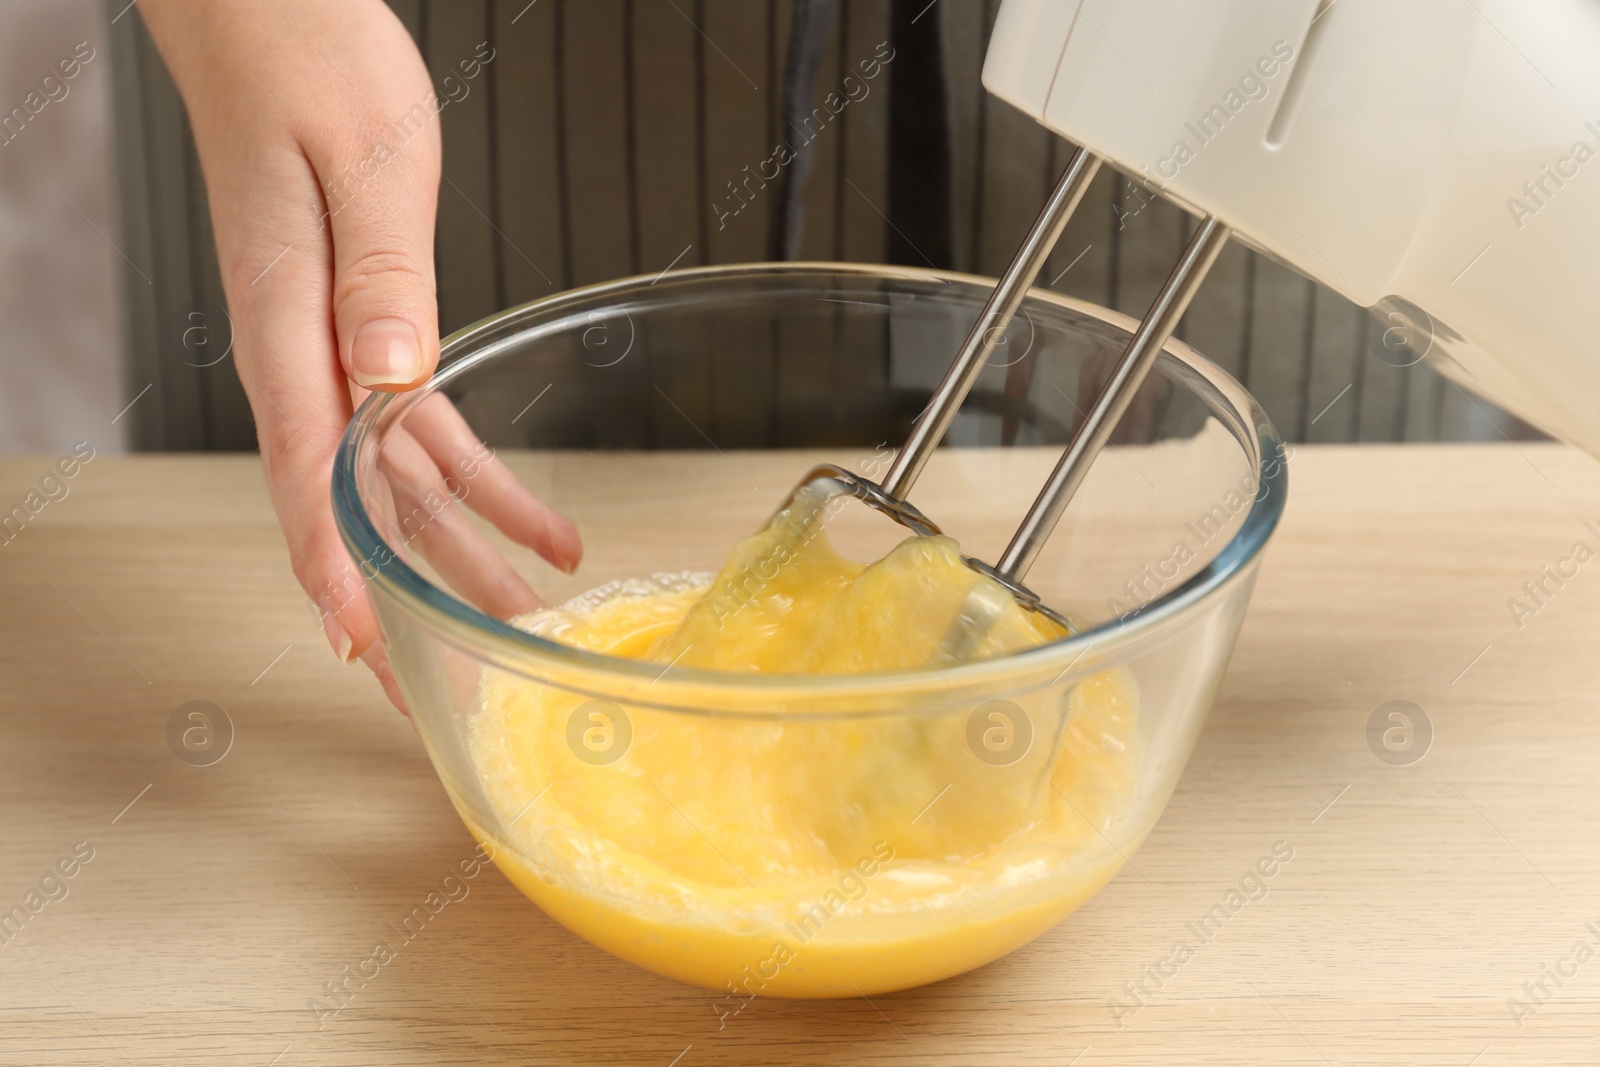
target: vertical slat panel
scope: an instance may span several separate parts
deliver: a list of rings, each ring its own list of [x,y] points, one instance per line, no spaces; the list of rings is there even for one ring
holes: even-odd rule
[[[1396,427],[1400,424],[1405,402],[1406,377],[1412,373],[1412,367],[1394,365],[1409,360],[1410,356],[1397,354],[1384,345],[1385,323],[1369,317],[1365,325],[1366,344],[1361,379],[1360,413],[1357,440],[1384,442],[1396,441]]]
[[[143,265],[144,277],[131,266],[124,266],[121,273],[124,304],[124,334],[127,351],[124,370],[124,394],[129,401],[153,381],[157,328],[154,276],[155,251],[160,234],[153,203],[155,193],[150,178],[155,146],[149,142],[144,115],[146,101],[157,73],[148,68],[155,56],[140,43],[145,31],[136,18],[111,26],[113,84],[117,106],[115,129],[122,245],[131,263]],[[145,397],[153,411],[131,411],[122,417],[130,449],[165,448],[161,432],[167,418],[161,394]]]
[[[830,115],[820,127],[789,131],[780,127],[783,69],[788,41],[790,6],[763,5],[759,16],[748,6],[717,0],[697,4],[701,101],[701,177],[705,200],[704,259],[718,263],[758,260],[768,258],[781,183],[775,179],[785,154],[774,151],[780,143],[790,150],[819,136],[838,137]],[[710,340],[711,360],[706,379],[708,436],[720,446],[755,447],[773,444],[782,341],[759,317],[736,315],[714,323]],[[809,206],[818,203],[818,169],[831,160],[821,144],[812,143],[814,168],[806,190]],[[830,353],[805,344],[798,356],[805,368],[826,367]],[[818,224],[814,207],[806,227],[812,241]]]
[[[1246,294],[1254,253],[1233,241],[1219,255],[1207,279],[1194,299],[1185,317],[1185,341],[1237,377],[1242,373],[1249,324]]]
[[[780,446],[814,446],[830,429],[830,402],[841,361],[849,358],[839,345],[837,316],[823,303],[812,320],[792,320],[765,330],[766,374],[756,383],[749,399],[766,407],[768,443]],[[781,92],[778,96],[778,125],[774,126],[773,140],[795,150],[807,141],[815,162],[805,189],[805,231],[800,239],[800,259],[833,259],[840,234],[838,214],[844,202],[840,192],[853,111],[859,104],[837,104],[844,96],[834,96],[834,110],[826,106],[830,93],[839,93],[850,40],[850,4],[842,2],[818,66],[809,119],[796,128],[783,121]],[[774,23],[772,81],[786,77],[787,51],[792,40],[792,7],[781,31]],[[774,199],[773,212],[781,210]]]
[[[977,208],[981,212],[977,235],[977,272],[994,277],[1003,272],[1049,194],[1044,176],[1052,135],[1025,113],[990,97],[986,101],[985,139],[980,148],[982,199]]]
[[[635,159],[638,170],[636,188],[641,272],[656,273],[676,261],[679,268],[700,262],[690,246],[696,242],[700,217],[708,209],[696,177],[694,145],[696,134],[694,83],[697,34],[693,26],[665,0],[634,0]]]
[[[800,247],[800,259],[819,260],[832,258],[836,232],[837,191],[844,140],[854,106],[842,84],[847,73],[854,79],[850,84],[866,86],[854,69],[857,56],[842,55],[840,34],[837,29],[828,37],[828,45],[819,65],[812,109],[821,127],[814,136],[815,165],[806,188],[806,224]],[[783,68],[773,70],[771,81],[782,81]],[[837,15],[840,28],[847,24],[847,15]]]
[[[892,60],[887,65],[878,57],[889,38],[890,0],[840,0],[840,51],[846,65],[865,87],[866,96],[851,104],[839,132],[840,152],[835,158],[833,234],[829,257],[845,261],[880,262],[884,259],[887,226],[873,204],[886,204],[887,128]],[[848,308],[841,304],[835,314],[833,385],[837,391],[880,385],[888,381],[886,323],[869,323],[847,314]]]
[[[1093,181],[1065,230],[1046,268],[1043,280],[1049,287],[1072,296],[1102,304],[1107,303],[1111,295],[1112,241],[1116,228],[1116,215],[1112,208],[1115,190],[1121,177],[1107,168],[1103,168]],[[1057,180],[1076,147],[1062,141],[1053,155],[1060,166],[1051,181]]]
[[[868,68],[877,72],[869,82],[872,91],[862,102],[851,105],[849,121],[843,129],[844,152],[835,215],[838,237],[837,259],[854,262],[880,263],[884,261],[887,229],[882,209],[887,205],[887,161],[889,84],[893,60]],[[845,51],[857,65],[877,55],[880,45],[888,48],[890,0],[846,0],[841,5],[841,17],[846,20]]]
[[[706,197],[718,208],[708,229],[709,261],[719,263],[765,260],[776,187],[770,184],[763,191],[757,165],[771,153],[767,141],[770,107],[766,82],[770,44],[766,21],[773,16],[768,5],[752,5],[746,0],[702,0],[703,23],[698,27],[704,37],[702,77],[705,81],[706,118],[705,123]]]
[[[1440,389],[1444,386],[1440,376],[1424,364],[1419,364],[1415,370],[1407,397],[1404,429],[1402,439],[1408,441],[1421,441],[1438,440],[1438,410],[1440,398]]]
[[[898,60],[892,75],[889,105],[889,178],[886,211],[890,224],[887,260],[893,263],[949,269],[955,265],[951,189],[950,126],[941,19],[927,16],[934,6],[919,0],[893,0],[891,7],[891,43]]]
[[[708,434],[719,447],[756,448],[773,445],[774,398],[780,391],[779,341],[770,324],[742,314],[726,320],[713,322],[710,345],[713,356],[707,384],[709,388]],[[797,358],[825,367],[828,353],[806,348]]]
[[[492,163],[495,169],[498,274],[505,305],[517,305],[565,289],[570,270],[563,251],[563,207],[565,191],[558,110],[563,98],[557,82],[557,29],[559,0],[494,0],[491,16],[495,57],[486,74],[494,103]],[[590,349],[577,342],[571,360],[546,362],[536,375],[516,384],[513,417],[520,416],[513,430],[528,439],[582,446],[594,445],[593,410],[604,403],[590,398],[595,372],[581,362],[607,362],[605,345],[616,332],[603,323],[600,330],[589,335]],[[549,390],[533,409],[521,410],[548,385]],[[457,196],[446,186],[441,197]],[[452,238],[441,232],[441,242]]]
[[[628,112],[623,0],[563,0],[561,34],[558,45],[564,54],[561,90],[571,272],[571,285],[590,284],[631,274],[631,193],[626,176]],[[587,330],[590,341],[584,361],[597,366],[597,373],[585,373],[591,389],[589,411],[597,443],[603,447],[651,447],[651,417],[656,400],[650,379],[650,367],[640,353],[618,358],[636,326],[625,316],[606,318]]]
[[[495,58],[488,73],[495,96],[495,161],[498,168],[499,226],[504,234],[503,274],[507,304],[519,304],[565,287],[567,267],[563,259],[561,228],[563,178],[560,169],[561,152],[557,136],[555,61],[556,0],[541,0],[529,7],[528,0],[494,0]]]
[[[762,178],[758,166],[772,153],[767,141],[771,131],[772,79],[781,78],[781,72],[770,69],[773,43],[768,20],[775,17],[769,5],[751,6],[740,0],[704,0],[698,5],[702,38],[700,75],[704,83],[705,193],[712,213],[707,225],[708,259],[717,264],[767,259],[777,185]],[[769,399],[776,387],[776,340],[769,329],[743,317],[717,324],[712,342],[716,353],[710,378],[711,438],[721,447],[755,447],[770,443],[773,413]]]
[[[697,54],[702,42],[683,5],[656,0],[631,0],[633,25],[633,153],[636,170],[632,183],[640,272],[652,273],[699,264],[705,251],[700,237],[709,207],[698,175]],[[682,415],[651,394],[645,417],[654,419],[650,439],[659,448],[702,448],[705,444],[695,427],[708,427],[711,415],[709,381],[712,355],[709,336],[700,330],[689,336],[685,327],[672,327],[670,357],[652,362],[641,352],[652,394],[659,389],[684,411]]]
[[[717,215],[707,185],[703,131],[708,121],[704,73],[708,44],[701,30],[703,15],[699,5],[647,0],[638,9],[636,30],[641,40],[655,43],[635,50],[642,84],[674,84],[676,100],[647,99],[648,89],[637,102],[640,173],[636,195],[646,216],[658,210],[664,217],[641,219],[641,255],[652,271],[708,263],[710,254],[709,231]],[[651,440],[655,448],[704,449],[707,435],[721,436],[721,428],[715,424],[712,397],[715,368],[723,354],[716,350],[710,331],[702,321],[660,324],[652,333],[650,350],[666,358],[649,363]],[[725,226],[730,209],[724,206],[719,224]]]
[[[639,171],[637,125],[638,120],[637,55],[639,48],[637,37],[637,0],[623,0],[622,41],[623,103],[624,107],[623,152],[623,168],[628,201],[628,235],[627,254],[630,274],[638,274],[641,269],[641,222],[639,215],[641,176]]]
[[[1463,438],[1467,440],[1484,441],[1499,441],[1508,436],[1508,425],[1512,420],[1489,405],[1464,392],[1457,395],[1467,401]]]
[[[887,136],[872,139],[861,135],[884,125],[888,113],[890,70],[879,58],[880,43],[887,40],[889,3],[876,0],[840,0],[836,39],[841,85],[847,77],[855,96],[839,122],[827,190],[831,198],[830,231],[818,255],[827,259],[847,260],[850,246],[862,248],[885,237],[883,220],[866,221],[866,234],[860,232],[864,212],[873,210],[860,190],[864,171],[886,165]],[[867,392],[887,381],[886,351],[887,323],[870,323],[848,313],[848,305],[839,304],[831,316],[828,390],[835,397]],[[838,433],[838,420],[850,417],[834,405],[832,433]],[[786,427],[779,426],[779,440],[785,439]],[[887,202],[875,193],[869,194],[876,202]],[[883,258],[879,244],[874,261]]]
[[[151,312],[145,350],[133,384],[134,394],[144,387],[138,378],[155,385],[129,412],[133,447],[199,451],[206,446],[201,412],[205,402],[199,377],[174,356],[183,352],[182,338],[193,303],[195,265],[191,262],[188,226],[189,204],[200,192],[191,188],[185,159],[187,119],[183,104],[141,21],[127,20],[132,46],[123,53],[135,55],[141,79],[141,119],[147,153],[145,161],[146,206],[151,224],[150,258],[142,266],[153,284],[147,286]]]
[[[967,173],[970,184],[970,196],[967,200],[957,199],[958,212],[964,205],[965,218],[958,213],[957,224],[962,231],[965,250],[964,268],[970,273],[983,274],[983,260],[987,173],[985,161],[990,141],[990,115],[999,104],[981,88],[981,64],[980,60],[978,97],[972,109],[971,141],[957,146],[957,174],[962,173],[961,159],[971,159],[970,169]],[[976,0],[975,18],[980,38],[986,48],[997,14],[998,0]]]
[[[1186,212],[1167,201],[1156,197],[1148,187],[1121,174],[1117,176],[1117,196],[1113,227],[1121,243],[1115,286],[1115,308],[1136,318],[1143,317],[1169,274],[1187,239],[1189,217]]]
[[[1440,375],[1440,387],[1435,393],[1433,400],[1433,423],[1436,433],[1435,440],[1443,440],[1445,431],[1445,412],[1446,394],[1451,391],[1448,382]]]
[[[1414,364],[1404,368],[1405,372],[1396,377],[1398,389],[1388,439],[1395,442],[1405,441],[1406,415],[1411,402],[1412,390],[1417,378],[1417,368]]]
[[[767,131],[764,147],[774,160],[774,166],[766,166],[765,173],[772,174],[778,158],[777,146],[790,144],[792,136],[787,129],[783,118],[788,48],[792,31],[794,8],[792,0],[771,0],[768,18],[767,78],[763,87],[767,106]],[[769,228],[766,258],[779,257],[777,225],[782,210],[778,196],[783,179],[781,173],[778,181],[771,183],[766,193],[774,198],[769,210]],[[843,148],[835,156],[835,172],[830,179],[830,189],[837,183]],[[847,20],[842,11],[849,0],[840,0],[839,33],[843,34]],[[844,138],[844,126],[838,131],[841,142]],[[836,258],[831,249],[823,258]],[[835,195],[835,214],[837,209],[837,195]]]
[[[1200,223],[1199,219],[1184,212],[1182,216],[1177,233],[1180,245],[1180,252],[1174,255],[1181,255],[1181,249],[1187,247],[1188,242],[1197,230]],[[1173,336],[1182,341],[1188,341],[1188,323],[1181,318],[1176,325]],[[1146,187],[1145,195],[1154,195],[1154,190],[1150,190]]]
[[[818,424],[829,421],[828,400],[832,395],[837,374],[837,317],[828,309],[820,309],[813,319],[786,322],[774,338],[777,344],[776,379],[770,383],[775,397],[783,397],[786,409],[801,415],[801,423],[785,425],[780,422],[773,426],[774,444],[800,446],[816,443],[819,434],[831,433],[832,427]]]
[[[183,345],[183,337],[194,339],[203,335],[184,332],[175,351],[182,352],[183,362],[194,366],[177,368],[178,372],[191,371],[199,379],[205,448],[214,451],[247,451],[256,448],[255,423],[231,353],[223,359],[223,353],[232,348],[233,334],[220,274],[202,174],[191,144],[187,156],[192,190],[187,222],[193,271],[194,309],[185,317],[190,324],[204,328],[205,345]]]
[[[424,0],[386,0],[388,5],[412,36],[414,42],[420,42],[422,31],[422,9]]]
[[[884,76],[866,81],[856,62],[872,57],[870,48],[860,57],[852,52],[848,3],[841,3],[819,64],[813,96],[801,127],[779,126],[775,138],[795,148],[806,142],[815,162],[805,190],[805,226],[798,251],[801,259],[833,259],[840,234],[840,215],[844,202],[841,186],[848,135],[855,110],[870,100],[875,88],[881,90]],[[812,320],[784,322],[772,339],[776,345],[770,407],[778,408],[770,429],[773,444],[814,447],[832,432],[835,415],[828,402],[842,372],[848,380],[856,368],[839,340],[839,316],[824,308]],[[780,65],[771,70],[772,81],[784,78],[790,26],[783,36],[786,50],[776,56]],[[843,79],[851,77],[848,90]]]
[[[1456,440],[1473,440],[1475,434],[1482,432],[1486,421],[1474,407],[1473,402],[1460,388],[1451,383],[1443,382],[1440,396],[1439,409],[1439,428],[1443,439]]]
[[[496,311],[496,266],[501,239],[490,220],[493,203],[490,176],[490,80],[481,73],[474,79],[465,81],[457,64],[474,59],[478,46],[490,37],[485,0],[452,0],[448,8],[432,11],[426,29],[427,51],[434,87],[446,103],[439,115],[444,152],[436,240],[436,253],[441,333],[448,333]]]
[[[939,4],[938,13],[943,22],[952,146],[952,196],[956,221],[954,240],[955,264],[959,270],[973,271],[974,253],[972,221],[978,196],[977,177],[981,156],[977,149],[982,106],[987,94],[981,89],[981,71],[985,48],[991,31],[992,5],[983,0],[962,0]]]
[[[689,320],[657,323],[645,339],[651,353],[658,357],[649,364],[649,381],[644,399],[648,407],[646,416],[650,421],[650,445],[659,449],[704,449],[707,435],[720,446],[723,429],[714,423],[715,414],[710,393],[714,366],[728,357],[717,346],[703,318]]]
[[[1364,358],[1365,313],[1332,291],[1319,287],[1314,298],[1311,371],[1306,391],[1309,415],[1299,439],[1314,442],[1339,442],[1351,440],[1359,411],[1359,400],[1356,396],[1357,359]]]
[[[1109,237],[1113,252],[1108,265],[1112,274],[1107,287],[1112,306],[1136,319],[1144,317],[1184,245],[1191,222],[1186,213],[1167,202],[1156,198],[1147,186],[1115,171],[1111,209],[1112,225]],[[1138,392],[1112,438],[1119,442],[1141,442],[1148,439],[1151,427],[1158,414],[1159,392],[1149,389]],[[1086,411],[1093,398],[1080,384],[1080,406]],[[1110,369],[1109,360],[1105,366],[1096,368],[1095,378],[1103,381]]]
[[[623,35],[623,0],[565,0],[562,47],[566,54],[562,95],[564,103],[568,194],[572,221],[572,285],[583,285],[631,274],[630,237],[630,197],[627,184],[625,139],[627,128]]]
[[[1311,284],[1301,276],[1264,258],[1256,266],[1248,364],[1251,371],[1250,387],[1281,432],[1291,439],[1296,439],[1301,427],[1297,425],[1306,347],[1305,321],[1311,310]]]
[[[664,268],[686,250],[678,265],[766,258],[777,187],[755,176],[778,142],[793,139],[777,122],[791,0],[402,0],[389,2],[430,61],[436,87],[451,73],[470,90],[441,115],[446,152],[437,241],[441,320],[446,329],[569,285]],[[139,20],[125,17],[114,26],[123,248],[151,280],[127,274],[128,396],[153,386],[124,419],[136,448],[248,448],[254,433],[231,359],[203,368],[218,350],[184,346],[185,330],[203,324],[208,345],[226,344],[226,319],[203,188],[181,104]],[[1235,245],[1224,251],[1179,333],[1247,382],[1286,435],[1318,441],[1523,438],[1532,430],[1451,384],[1384,343],[1384,323]],[[507,383],[528,400],[548,383],[552,394],[510,432],[581,445],[702,447],[697,425],[730,445],[826,438],[826,418],[796,403],[805,425],[776,426],[770,401],[780,390],[800,400],[886,379],[881,330],[855,337],[831,315],[781,338],[753,328],[655,340],[703,358],[678,362],[673,380],[653,383],[642,337],[626,359],[609,366],[635,328],[615,315],[539,373],[560,379]],[[942,0],[935,11],[945,37],[958,265],[992,275],[1004,268],[1072,148],[981,90],[979,76],[996,0]],[[882,262],[886,248],[888,114],[892,61],[867,80],[858,67],[890,42],[890,0],[841,0],[838,26],[818,79],[818,104],[855,76],[868,92],[828,118],[809,187],[804,256]],[[1141,314],[1194,222],[1168,203],[1139,204],[1141,193],[1107,168],[1093,185],[1040,278],[1064,292]],[[497,58],[477,80],[463,81],[457,65],[491,37]],[[741,207],[718,225],[713,202]],[[655,390],[658,384],[683,411],[673,411]],[[1031,384],[1014,374],[1013,392]]]

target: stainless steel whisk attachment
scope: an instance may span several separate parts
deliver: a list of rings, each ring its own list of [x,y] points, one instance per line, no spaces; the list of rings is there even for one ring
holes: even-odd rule
[[[1059,182],[984,307],[956,357],[880,483],[830,465],[815,468],[800,484],[784,508],[810,487],[812,499],[846,492],[920,535],[938,534],[939,528],[905,499],[1006,330],[1102,163],[1081,147],[1069,162]],[[963,556],[968,565],[995,580],[1023,607],[1042,614],[1069,630],[1068,620],[1047,606],[1024,584],[1024,578],[1146,377],[1231,233],[1230,228],[1215,217],[1204,218],[1116,363],[1107,382],[1074,433],[1066,449],[996,565]],[[1006,605],[985,594],[981,585],[967,600],[936,654],[946,661],[967,657]]]

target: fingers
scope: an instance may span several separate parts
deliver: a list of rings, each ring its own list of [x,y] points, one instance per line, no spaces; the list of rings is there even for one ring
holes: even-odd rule
[[[581,538],[574,524],[527,489],[511,470],[476,436],[446,395],[436,393],[419,402],[406,417],[405,427],[445,473],[458,483],[455,494],[512,540],[529,547],[553,565],[569,574],[576,570],[583,553]]]
[[[329,491],[336,445],[351,412],[350,382],[393,391],[425,381],[438,360],[432,255],[434,204],[439,178],[439,107],[425,66],[401,23],[381,0],[275,0],[271,3],[196,4],[175,0],[144,0],[140,9],[184,96],[204,174],[228,304],[235,323],[234,355],[254,414],[269,489],[299,582],[315,603],[331,646],[346,662],[366,658],[396,705],[403,707],[377,640],[379,630],[356,563],[349,559],[334,524]]]
[[[391,666],[383,646],[379,643],[374,643],[360,658],[377,679],[389,700],[401,713],[409,717],[411,712],[400,691]]]
[[[401,140],[393,124],[368,144],[334,144],[326,153],[314,146],[312,160],[323,180],[327,224],[333,237],[333,314],[340,363],[353,382],[367,389],[394,392],[415,387],[430,376],[438,362],[439,342],[433,260],[434,221],[440,170],[436,121],[425,124],[419,117],[409,140]],[[399,126],[410,130],[412,124],[402,117]]]
[[[316,195],[317,181],[304,156],[297,152],[264,153],[249,169],[214,165],[213,210],[230,306],[234,311],[236,365],[254,414],[268,488],[285,537],[294,574],[315,605],[331,648],[346,662],[354,662],[377,638],[377,625],[359,575],[335,528],[329,491],[335,448],[352,411],[348,383],[336,356],[329,295],[330,260],[326,234],[319,231],[315,219],[292,209]]]
[[[334,453],[351,411],[344,377],[333,355],[333,339],[325,318],[293,314],[303,308],[307,293],[294,294],[297,273],[290,269],[281,280],[285,292],[260,299],[259,313],[247,318],[237,342],[247,390],[253,410],[269,491],[287,542],[292,567],[302,587],[315,604],[331,648],[346,662],[353,662],[374,643],[378,630],[358,571],[342,543],[334,523],[330,494]],[[308,357],[287,362],[284,352]]]
[[[499,551],[470,523],[442,479],[433,458],[403,430],[391,430],[378,461],[392,495],[398,526],[386,533],[392,545],[402,549],[416,548],[457,595],[471,602],[490,615],[505,621],[545,605]]]

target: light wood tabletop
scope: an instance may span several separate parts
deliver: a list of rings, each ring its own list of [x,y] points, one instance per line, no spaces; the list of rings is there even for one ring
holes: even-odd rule
[[[0,934],[0,1064],[639,1064],[684,1067],[718,1064],[1424,1064],[1456,1067],[1600,1062],[1600,563],[1573,558],[1576,541],[1600,550],[1600,463],[1559,445],[1492,446],[1298,448],[1290,462],[1290,501],[1213,713],[1168,810],[1130,867],[1062,926],[1009,957],[963,977],[896,995],[835,1002],[757,1001],[719,1030],[716,994],[656,977],[590,947],[542,915],[492,869],[484,871],[335,1016],[319,1018],[313,1004],[474,850],[412,730],[362,669],[338,666],[293,580],[255,458],[98,456],[0,548],[0,913],[26,913]],[[1293,849],[1268,888],[1179,966],[1169,961],[1174,942],[1274,847]],[[168,744],[173,712],[196,699],[225,710],[232,742],[211,766],[186,765]],[[1434,734],[1426,756],[1405,766],[1379,759],[1368,739],[1374,711],[1394,700],[1414,702]],[[38,488],[54,458],[0,461],[0,512]]]

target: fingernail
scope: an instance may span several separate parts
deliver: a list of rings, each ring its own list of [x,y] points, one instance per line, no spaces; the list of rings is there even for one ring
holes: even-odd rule
[[[337,616],[330,610],[324,607],[321,614],[324,631],[331,647],[342,662],[349,664],[355,661],[352,640],[338,621]]]
[[[571,574],[575,572],[582,557],[582,541],[575,524],[563,517],[557,517],[551,526],[552,544],[559,561],[561,569],[566,573]]]
[[[382,385],[410,384],[422,375],[423,359],[418,334],[410,324],[399,319],[387,318],[368,322],[358,330],[352,343],[350,363],[352,378],[361,386],[371,388]]]
[[[400,692],[392,670],[382,650],[381,643],[376,641],[357,659],[373,672],[385,693],[397,709],[405,716],[410,718],[409,708]]]

